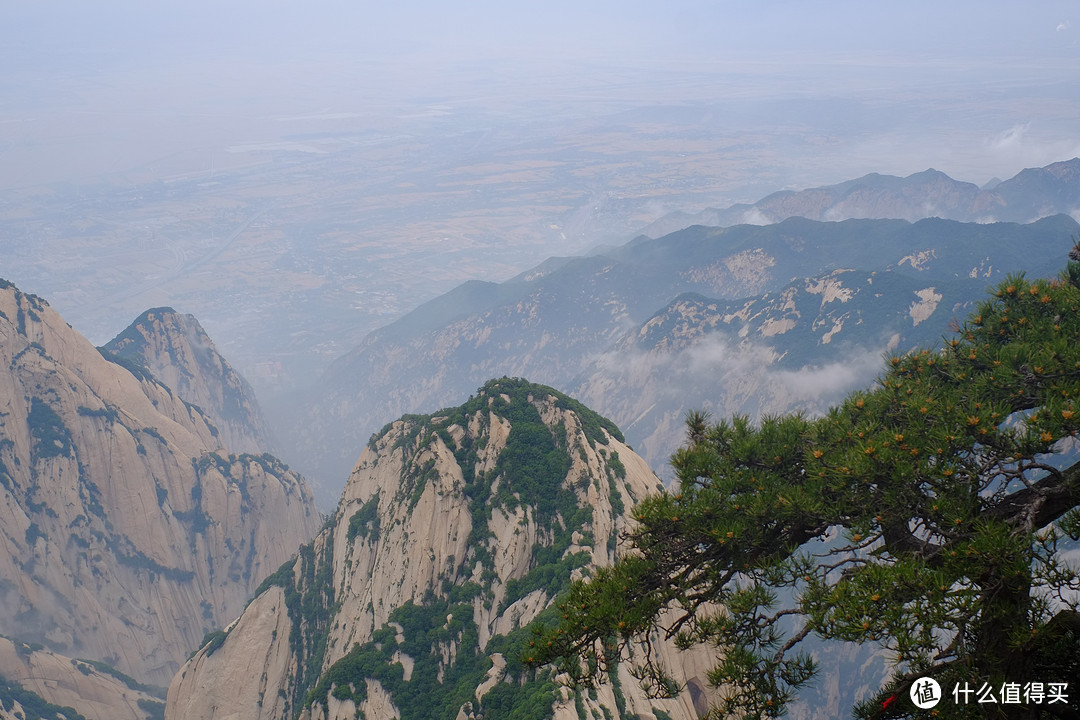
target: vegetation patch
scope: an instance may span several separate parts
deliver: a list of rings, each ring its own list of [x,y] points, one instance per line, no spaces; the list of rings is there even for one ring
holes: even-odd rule
[[[46,534],[42,531],[36,523],[32,521],[25,532],[25,540],[27,545],[31,547],[33,546],[38,538],[48,539]]]
[[[408,603],[396,609],[389,619],[401,627],[399,644],[397,628],[389,624],[377,631],[370,642],[358,646],[331,667],[308,696],[307,704],[320,703],[325,707],[331,694],[340,700],[351,699],[358,705],[366,698],[368,679],[377,680],[390,695],[403,720],[453,720],[463,704],[475,701],[475,689],[483,680],[491,666],[489,655],[495,652],[503,653],[507,660],[506,674],[509,681],[497,684],[483,699],[480,706],[486,720],[539,720],[550,716],[557,689],[548,671],[536,671],[525,668],[518,659],[527,646],[529,634],[519,629],[509,636],[497,636],[482,653],[471,604],[455,604],[429,596],[423,605]],[[392,660],[398,651],[414,659],[411,679],[405,682],[403,665]],[[450,663],[444,662],[444,652],[452,646],[456,648],[456,654]]]
[[[38,695],[23,688],[17,684],[10,682],[0,675],[0,709],[7,711],[12,711],[16,703],[21,707],[24,720],[86,720],[85,717],[70,707],[55,705],[46,701]]]
[[[114,555],[121,564],[140,570],[146,570],[152,573],[176,582],[190,582],[195,574],[191,571],[167,567],[148,557],[140,551],[136,550],[132,553],[126,553],[118,549],[114,549]]]
[[[186,511],[174,511],[173,515],[179,520],[187,525],[193,533],[198,534],[205,533],[212,523],[211,518],[199,507]]]
[[[511,429],[506,446],[499,455],[495,470],[504,476],[494,503],[513,510],[519,503],[533,507],[537,523],[545,524],[563,509],[577,508],[577,499],[572,490],[564,488],[564,482],[571,466],[571,461],[566,451],[557,446],[553,432],[544,424],[536,407],[529,401],[526,392],[519,392],[517,397],[512,395],[509,403],[500,395],[495,397],[492,407],[497,414],[509,420]]]
[[[110,676],[120,681],[126,686],[131,689],[164,699],[168,688],[141,683],[104,661],[79,658],[71,661],[75,667],[85,674],[84,667],[93,669],[99,672]]]
[[[301,547],[297,558],[287,562],[260,584],[255,594],[256,598],[273,585],[283,588],[291,625],[289,640],[291,652],[297,660],[297,674],[293,682],[291,697],[286,698],[286,705],[299,711],[319,677],[325,655],[331,620],[339,608],[335,598],[332,571],[333,523],[328,521],[321,532],[325,534],[327,551],[317,555],[312,542]],[[295,578],[295,564],[300,563],[300,579],[298,584]]]
[[[535,546],[534,555],[538,563],[522,579],[511,579],[506,584],[506,595],[500,608],[500,612],[516,601],[539,589],[545,591],[548,598],[553,598],[569,587],[572,570],[588,565],[592,558],[590,551],[582,551],[562,556],[554,546]]]
[[[420,452],[407,453],[407,461],[403,467],[401,475],[401,483],[395,496],[395,500],[399,503],[408,497],[408,511],[412,511],[420,500],[429,481],[433,481],[438,475],[435,457],[428,457],[422,464],[414,461],[421,454]],[[425,434],[424,440],[430,440],[431,434]],[[428,429],[423,427],[422,432]]]
[[[606,433],[621,443],[625,443],[625,439],[621,431],[615,423],[590,409],[578,401],[553,389],[542,386],[554,397],[556,407],[574,412],[582,425],[582,429],[587,439],[592,443],[607,444]]]
[[[215,467],[224,477],[231,477],[231,462],[214,451],[202,455],[197,459],[193,458],[192,462],[195,469],[198,474],[205,474],[211,467]]]
[[[137,699],[137,706],[142,710],[147,713],[147,720],[164,720],[165,714],[166,702],[153,700],[142,698]]]
[[[163,445],[167,444],[164,437],[160,433],[156,428],[150,427],[145,427],[140,429],[140,432],[159,441]]]
[[[266,474],[270,475],[279,476],[289,471],[289,466],[273,455],[269,453],[265,453],[258,455],[243,453],[238,458],[245,464],[253,463],[259,465]]]
[[[84,507],[92,514],[99,518],[107,521],[104,509],[101,503],[101,490],[89,478],[88,473],[84,470],[84,466],[80,465],[80,474],[79,495]]]
[[[351,516],[347,533],[347,537],[350,542],[354,541],[357,537],[365,539],[370,536],[372,545],[378,541],[380,532],[380,521],[378,513],[379,494],[377,493],[367,501]]]
[[[34,449],[34,459],[41,459],[60,456],[68,456],[72,449],[72,436],[62,419],[44,400],[34,397],[31,401],[31,406],[27,417],[30,433],[35,440]]]
[[[2,461],[0,461],[0,485],[10,492],[13,491],[14,480]]]
[[[207,632],[200,644],[198,651],[205,650],[205,655],[208,657],[215,653],[224,643],[228,636],[227,630],[217,630],[215,631]]]
[[[615,478],[620,479],[626,479],[626,469],[620,459],[617,451],[612,451],[610,456],[607,461],[608,469],[613,473]]]
[[[110,424],[118,420],[118,412],[116,408],[111,406],[106,406],[102,408],[93,409],[81,405],[77,407],[77,412],[80,416],[87,417],[100,417],[106,419]]]
[[[143,364],[132,358],[119,355],[114,353],[103,347],[96,348],[102,356],[106,360],[123,368],[133,375],[137,379],[141,381],[157,382],[150,370]]]

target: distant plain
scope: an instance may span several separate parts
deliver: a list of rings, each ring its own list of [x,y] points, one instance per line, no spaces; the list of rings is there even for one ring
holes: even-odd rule
[[[816,12],[687,3],[661,15],[642,7],[552,7],[519,16],[496,4],[465,13],[431,4],[428,29],[404,24],[405,14],[323,5],[302,13],[285,5],[146,9],[121,2],[92,10],[70,3],[60,20],[31,7],[19,8],[0,35],[5,72],[0,79],[0,275],[45,298],[95,343],[104,343],[148,307],[167,305],[197,316],[226,357],[250,378],[265,403],[287,413],[290,397],[369,333],[468,279],[503,281],[550,257],[624,242],[667,213],[756,201],[771,192],[839,182],[871,172],[906,175],[932,167],[977,185],[1080,154],[1080,76],[1075,72],[1078,43],[1059,2],[1010,22],[971,14],[972,27],[961,37],[932,20],[964,8],[913,7],[892,18],[849,3]]]

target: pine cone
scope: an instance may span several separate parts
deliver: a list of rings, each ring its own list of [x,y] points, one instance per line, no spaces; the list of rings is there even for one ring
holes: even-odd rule
[[[1078,244],[1069,251],[1068,256],[1072,261],[1076,262],[1080,262],[1080,244]]]

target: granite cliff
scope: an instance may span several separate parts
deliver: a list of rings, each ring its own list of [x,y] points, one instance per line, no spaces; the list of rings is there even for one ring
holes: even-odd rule
[[[137,364],[103,354],[72,328],[43,300],[0,281],[0,509],[0,632],[57,653],[103,662],[142,682],[164,685],[207,631],[233,620],[259,583],[317,531],[321,520],[304,480],[270,455],[235,455],[225,446],[215,422]]]
[[[143,720],[159,717],[164,708],[161,688],[145,685],[99,661],[70,658],[50,651],[38,645],[0,637],[0,720],[32,720],[37,717],[59,720]]]
[[[709,653],[680,653],[663,644],[669,665],[688,690],[674,700],[648,699],[624,664],[597,692],[573,694],[545,669],[533,671],[521,663],[532,635],[525,626],[541,614],[556,612],[551,600],[575,577],[614,560],[630,506],[660,486],[655,474],[626,444],[615,425],[551,388],[506,378],[487,383],[466,404],[429,415],[404,416],[374,435],[353,470],[335,513],[312,543],[265,582],[240,618],[199,650],[176,676],[168,692],[167,719],[231,718],[353,719],[360,713],[368,720],[554,717],[563,720],[585,717],[693,719],[704,707]]]
[[[198,407],[211,418],[220,433],[219,438],[223,445],[233,451],[260,454],[271,448],[269,431],[250,385],[217,351],[213,342],[193,315],[178,313],[170,307],[148,309],[127,328],[103,347],[106,351],[143,365],[159,380],[174,391],[183,400]]]

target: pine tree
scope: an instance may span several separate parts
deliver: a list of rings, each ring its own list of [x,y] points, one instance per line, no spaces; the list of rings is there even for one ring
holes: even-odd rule
[[[1077,717],[1080,669],[1080,577],[1063,556],[1061,544],[1080,539],[1080,463],[1075,450],[1080,424],[1080,246],[1059,278],[1031,282],[1017,274],[1001,284],[941,347],[889,358],[886,372],[872,389],[854,393],[820,419],[794,415],[764,418],[756,426],[743,416],[714,423],[699,412],[688,417],[688,444],[673,456],[677,487],[637,505],[630,552],[617,565],[575,585],[562,602],[562,624],[536,629],[534,663],[554,662],[575,681],[602,678],[612,660],[630,644],[648,644],[658,632],[685,646],[706,642],[717,648],[718,663],[710,675],[722,698],[713,716],[775,718],[816,673],[815,663],[800,644],[807,638],[877,644],[894,662],[892,675],[876,695],[852,711],[860,717],[923,717],[907,696],[915,678],[930,676],[947,689],[957,684],[1073,681],[1071,703],[1051,705],[938,705],[939,717]],[[657,663],[648,658],[636,672],[658,696],[678,690]]]

